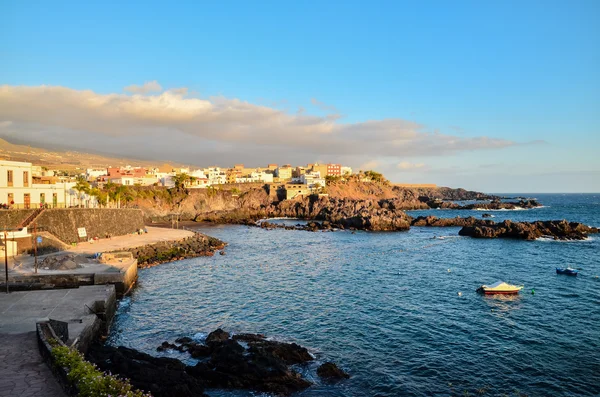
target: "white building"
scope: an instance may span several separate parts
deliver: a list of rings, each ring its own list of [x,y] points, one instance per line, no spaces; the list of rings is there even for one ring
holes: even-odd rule
[[[87,180],[91,180],[95,181],[99,177],[108,175],[108,172],[106,168],[88,168],[85,175]]]
[[[225,172],[218,167],[209,167],[211,168],[207,168],[203,169],[203,171],[206,176],[208,180],[208,184],[210,185],[225,184],[227,183],[227,177]]]
[[[347,175],[351,175],[352,173],[352,168],[347,166],[342,166],[341,169],[341,175],[343,176],[347,174]]]
[[[319,171],[315,172],[307,173],[301,175],[299,179],[301,183],[307,185],[308,188],[312,189],[320,187],[325,187],[326,183],[325,178],[322,178],[320,172]]]
[[[46,205],[52,208],[57,208],[75,206],[81,204],[87,206],[97,206],[95,199],[85,194],[80,197],[79,193],[73,189],[74,183],[34,184],[32,178],[32,164],[27,162],[17,162],[0,160],[0,204],[6,205],[11,208],[37,208]]]
[[[243,177],[236,178],[236,183],[273,183],[273,174],[262,171],[257,173],[256,171],[249,174]]]

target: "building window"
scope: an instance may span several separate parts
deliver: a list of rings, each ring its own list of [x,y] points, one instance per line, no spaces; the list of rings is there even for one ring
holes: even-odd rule
[[[30,194],[29,193],[25,193],[24,196],[24,207],[25,209],[29,209],[31,204]]]
[[[56,208],[57,206],[57,193],[53,193],[53,207]]]
[[[13,186],[13,172],[12,170],[8,170],[7,173],[7,186]]]
[[[40,193],[40,204],[43,205],[45,204],[45,193]]]
[[[8,197],[7,204],[12,205],[14,204],[14,194],[12,193],[8,193]]]
[[[29,172],[27,171],[23,171],[23,185],[24,187],[28,187],[29,185]]]

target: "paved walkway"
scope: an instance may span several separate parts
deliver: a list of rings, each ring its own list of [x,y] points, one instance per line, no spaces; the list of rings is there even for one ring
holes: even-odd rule
[[[69,322],[69,337],[75,339],[89,323],[95,319],[95,315],[91,314],[89,308],[94,307],[94,301],[107,301],[111,295],[114,295],[114,285],[94,285],[71,289],[44,290],[11,292],[10,294],[0,293],[0,334],[18,334],[35,331],[36,321],[43,320],[50,318],[57,320]]]
[[[48,367],[43,361],[39,352],[35,332],[20,334],[0,334],[0,397],[32,397],[36,396],[43,397],[66,397],[64,393]]]

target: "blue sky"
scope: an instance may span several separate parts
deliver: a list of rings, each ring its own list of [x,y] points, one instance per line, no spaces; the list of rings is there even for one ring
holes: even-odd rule
[[[294,162],[345,161],[357,168],[376,168],[396,182],[426,182],[490,191],[600,191],[600,23],[600,2],[596,1],[250,2],[238,1],[109,3],[0,1],[0,83],[6,91],[4,108],[17,107],[17,103],[34,103],[30,112],[0,110],[0,136],[44,142],[50,139],[117,154],[148,155],[195,164],[244,161],[256,165],[288,158]],[[158,98],[171,88],[188,88],[181,101],[168,102],[179,109],[205,105],[189,100],[200,98],[223,119],[217,125],[203,121],[188,125],[152,120],[109,120],[112,129],[101,129],[78,122],[63,122],[43,113],[43,103],[63,107],[52,111],[66,121],[75,113],[88,115],[90,124],[103,124],[103,114],[82,112],[73,108],[73,101],[57,101],[67,95],[80,98],[85,89],[99,97],[144,95]],[[323,138],[321,128],[333,125],[340,141],[350,134],[356,144],[367,141],[364,152],[348,149],[327,151],[339,141]],[[70,89],[68,94],[48,91],[24,94],[18,89],[43,85]],[[124,87],[156,81],[161,91],[124,91]],[[265,116],[262,107],[285,113],[293,118]],[[502,141],[491,144],[469,143],[480,136]],[[386,129],[385,134],[372,134],[369,120]],[[289,134],[290,146],[277,137],[271,146],[267,137]],[[295,128],[318,119],[310,131]],[[399,144],[397,154],[389,149],[391,140]],[[243,132],[227,133],[240,127],[232,122],[244,123]],[[239,108],[238,100],[253,106]],[[161,146],[147,142],[165,139]],[[235,107],[235,115],[223,111]],[[303,142],[293,140],[305,133]]]

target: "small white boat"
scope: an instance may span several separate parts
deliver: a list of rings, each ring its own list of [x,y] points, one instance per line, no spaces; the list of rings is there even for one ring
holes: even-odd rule
[[[483,293],[487,295],[490,294],[518,294],[520,290],[524,288],[523,286],[512,285],[502,281],[499,281],[491,285],[483,285],[477,289],[477,292]]]

